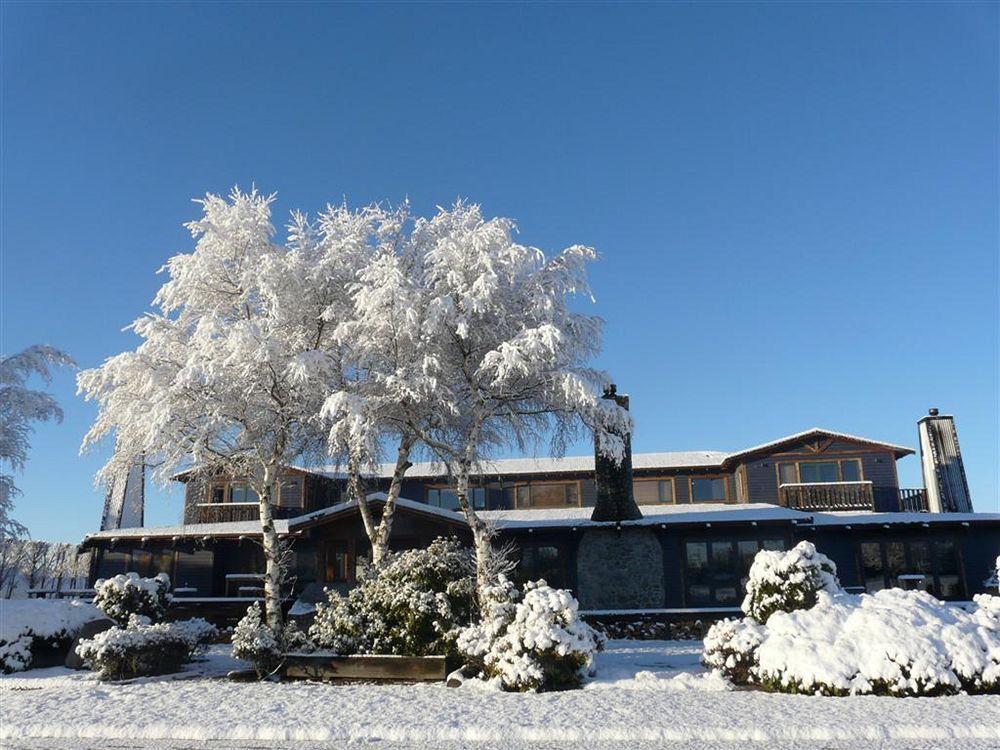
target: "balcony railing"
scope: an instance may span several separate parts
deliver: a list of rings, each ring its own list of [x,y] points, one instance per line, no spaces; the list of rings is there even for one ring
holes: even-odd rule
[[[234,502],[230,503],[200,503],[197,507],[197,523],[205,523],[236,522],[255,521],[259,519],[259,504],[255,502]],[[274,518],[288,518],[302,515],[305,511],[300,507],[272,506],[272,513]]]
[[[782,484],[779,488],[779,500],[782,505],[795,509],[820,511],[829,510],[874,510],[874,495],[871,481],[854,482],[804,483]]]
[[[871,511],[894,512],[924,512],[928,509],[925,489],[900,489],[893,487],[874,487],[870,481],[855,482],[807,483],[784,484],[779,487],[779,502],[787,507],[808,511]]]

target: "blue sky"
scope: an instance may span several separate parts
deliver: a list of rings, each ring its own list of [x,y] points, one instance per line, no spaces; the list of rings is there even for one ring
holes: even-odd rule
[[[278,220],[293,208],[317,210],[328,201],[410,200],[423,213],[463,195],[518,221],[523,241],[551,250],[580,242],[598,247],[604,259],[592,269],[598,312],[607,322],[603,365],[632,396],[636,450],[735,449],[818,425],[916,446],[916,421],[931,405],[956,415],[976,508],[998,510],[998,105],[998,5],[989,3],[532,5],[112,4],[3,4],[3,352],[41,341],[64,348],[87,368],[135,343],[122,328],[146,309],[162,279],[154,272],[170,256],[193,246],[180,224],[197,214],[190,198],[252,184],[279,193]],[[102,455],[77,456],[77,447],[96,410],[75,397],[72,373],[53,382],[67,419],[38,428],[16,515],[37,537],[75,541],[98,524],[103,496],[90,483]],[[180,494],[156,491],[147,508],[148,523],[172,523],[180,516]],[[899,464],[902,485],[919,487],[919,466],[913,457]]]

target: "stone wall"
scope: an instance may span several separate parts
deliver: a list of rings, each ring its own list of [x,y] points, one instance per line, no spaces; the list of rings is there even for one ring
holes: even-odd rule
[[[662,548],[655,534],[650,529],[623,527],[620,535],[616,529],[588,529],[581,537],[577,552],[577,593],[581,609],[588,610],[617,609],[663,608],[665,599]]]

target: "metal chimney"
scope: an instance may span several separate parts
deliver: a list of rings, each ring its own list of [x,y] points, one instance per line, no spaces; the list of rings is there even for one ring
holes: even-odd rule
[[[918,430],[923,478],[930,512],[972,512],[973,508],[953,417],[949,415],[940,415],[938,409],[932,408],[927,416],[918,421]]]
[[[634,499],[631,445],[629,434],[624,435],[625,451],[622,461],[618,463],[602,454],[598,445],[598,436],[595,432],[595,475],[596,495],[595,506],[591,517],[592,521],[613,522],[642,519],[642,515]],[[614,384],[610,384],[605,390],[602,398],[613,399],[620,407],[629,410],[629,399],[627,395],[618,395]]]

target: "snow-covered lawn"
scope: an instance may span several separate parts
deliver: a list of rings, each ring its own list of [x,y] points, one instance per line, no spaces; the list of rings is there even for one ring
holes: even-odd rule
[[[382,741],[382,745],[462,747],[474,743],[487,747],[562,746],[572,743],[612,747],[664,743],[721,747],[732,741],[756,741],[762,747],[942,747],[951,744],[962,748],[1000,746],[1000,696],[961,696],[941,698],[830,698],[735,691],[697,665],[701,642],[612,641],[598,659],[599,676],[581,690],[533,695],[502,693],[469,684],[455,690],[439,685],[333,685],[298,682],[283,684],[230,683],[221,677],[233,666],[226,647],[214,647],[206,661],[192,665],[181,675],[137,680],[127,684],[100,684],[90,673],[56,669],[31,671],[0,678],[1,746],[46,746],[45,737],[62,740],[49,746],[102,747],[102,740],[150,741],[154,747],[223,747],[213,740],[229,740],[233,748],[254,739],[253,747],[284,747],[291,739],[311,742]],[[174,746],[176,740],[194,741]]]

